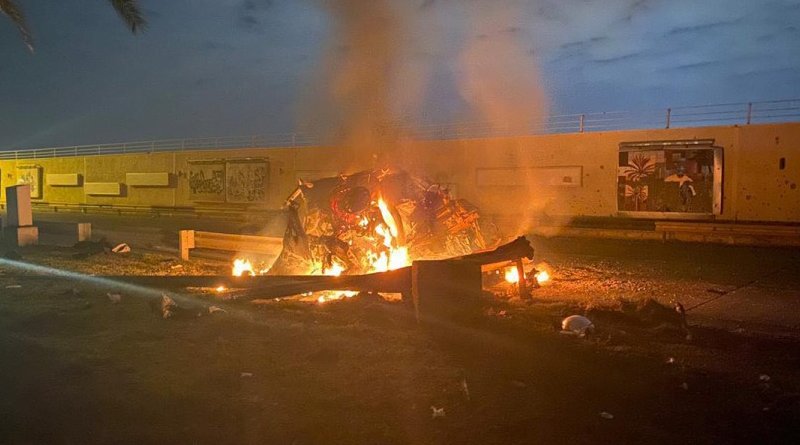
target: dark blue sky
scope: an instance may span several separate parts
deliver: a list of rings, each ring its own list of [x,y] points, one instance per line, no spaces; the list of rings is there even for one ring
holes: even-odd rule
[[[318,0],[142,0],[149,26],[141,36],[130,35],[105,0],[17,0],[24,9],[36,43],[36,54],[29,54],[8,18],[0,16],[0,149],[183,137],[246,135],[291,131],[297,122],[297,108],[315,78],[331,30],[330,19]],[[531,0],[509,28],[538,63],[542,85],[554,114],[663,108],[667,106],[800,98],[800,0]],[[442,120],[455,119],[464,103],[458,95],[458,39],[447,38],[464,32],[461,15],[437,12],[436,8],[457,8],[459,0],[419,0],[427,5],[421,13],[435,18],[438,40],[417,53],[427,64],[428,87],[425,102],[426,115]]]

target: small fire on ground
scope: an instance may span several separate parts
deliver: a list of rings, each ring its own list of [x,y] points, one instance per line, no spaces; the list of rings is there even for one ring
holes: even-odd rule
[[[532,271],[538,285],[548,284],[551,279],[550,273],[545,268],[544,263],[537,265]],[[505,269],[504,277],[506,282],[512,284],[516,284],[520,282],[519,272],[516,266],[512,266]]]

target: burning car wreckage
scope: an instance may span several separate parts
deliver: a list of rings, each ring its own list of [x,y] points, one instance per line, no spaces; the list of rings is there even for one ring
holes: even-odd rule
[[[329,276],[356,276],[393,271],[411,266],[413,261],[449,260],[471,261],[482,266],[494,263],[507,267],[493,268],[486,281],[491,285],[502,283],[516,285],[521,296],[527,296],[527,291],[546,278],[546,272],[533,269],[525,274],[522,258],[532,259],[533,249],[523,237],[503,246],[497,229],[480,216],[478,208],[466,200],[453,197],[447,187],[397,169],[375,169],[308,182],[302,181],[285,202],[284,209],[287,222],[282,252],[265,274],[276,276],[318,275]],[[352,291],[342,294],[328,294],[350,296],[356,294]],[[322,295],[318,301],[326,301]]]
[[[482,219],[477,208],[466,200],[454,198],[447,188],[399,170],[379,169],[321,179],[310,182],[302,181],[285,202],[286,229],[277,258],[269,268],[258,268],[245,258],[235,259],[231,276],[106,277],[144,285],[245,290],[236,300],[266,299],[301,295],[312,296],[321,303],[366,292],[376,294],[400,294],[404,301],[413,300],[416,309],[421,298],[432,301],[443,296],[452,295],[462,299],[479,298],[483,288],[488,287],[495,293],[528,297],[528,290],[537,286],[546,275],[532,266],[533,249],[527,239],[521,236],[505,244],[494,227]]]
[[[364,171],[350,175],[326,178],[311,182],[301,182],[285,203],[287,223],[283,251],[268,272],[277,275],[353,275],[389,271],[410,265],[413,259],[439,259],[463,256],[500,244],[495,232],[487,237],[477,208],[466,200],[453,198],[447,188],[401,171],[385,169]]]

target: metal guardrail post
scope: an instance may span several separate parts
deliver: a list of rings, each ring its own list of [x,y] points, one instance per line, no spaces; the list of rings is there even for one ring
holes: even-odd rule
[[[668,129],[670,128],[671,118],[671,108],[669,108],[667,109],[666,118],[666,124],[665,128]]]
[[[753,106],[752,102],[749,102],[748,104],[746,120],[746,124],[749,125],[751,124],[752,112],[752,106]]]
[[[581,114],[580,116],[579,127],[579,132],[582,133],[584,132],[585,124],[585,114]]]

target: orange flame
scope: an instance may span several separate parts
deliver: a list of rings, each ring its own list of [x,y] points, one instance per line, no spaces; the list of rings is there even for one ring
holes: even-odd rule
[[[536,275],[537,282],[541,285],[548,282],[551,278],[549,273],[545,270],[540,270]]]
[[[394,218],[385,201],[380,197],[378,200],[378,206],[382,217],[384,221],[389,227],[391,236],[394,238],[397,238],[399,232],[398,231],[397,224]]]
[[[334,259],[330,267],[323,270],[323,275],[332,276],[339,276],[346,270],[345,266],[340,263]]]
[[[346,298],[352,298],[359,293],[355,291],[329,291],[327,292],[322,292],[317,299],[318,304],[322,304],[331,301],[338,300]]]
[[[505,280],[509,283],[510,283],[514,284],[519,282],[520,278],[517,267],[511,267],[506,269],[505,274]]]
[[[249,260],[243,259],[235,259],[232,270],[232,275],[238,277],[244,275],[245,273],[248,275],[256,275],[252,264]]]

